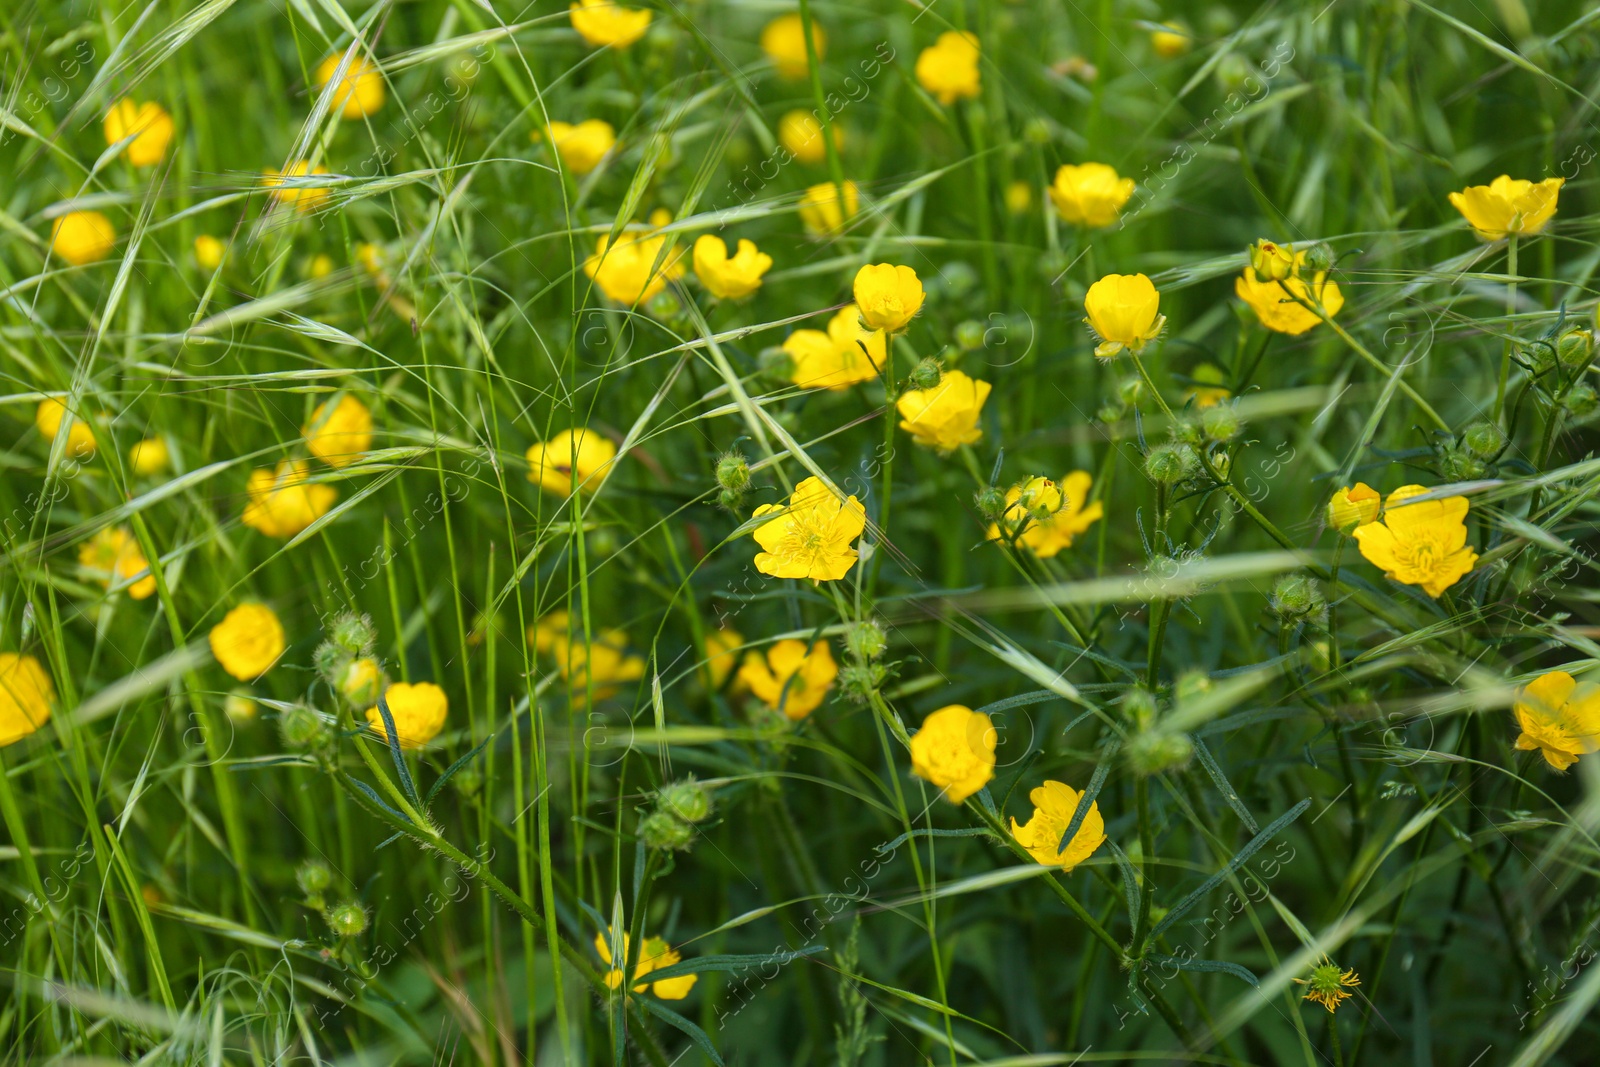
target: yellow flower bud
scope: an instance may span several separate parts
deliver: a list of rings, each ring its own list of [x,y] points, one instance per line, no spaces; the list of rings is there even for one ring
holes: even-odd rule
[[[1280,245],[1265,239],[1261,239],[1250,247],[1250,265],[1255,272],[1257,278],[1262,281],[1273,282],[1289,279],[1295,272],[1297,267],[1295,256],[1287,249]]]
[[[1357,526],[1367,524],[1376,520],[1381,502],[1381,495],[1364,483],[1358,482],[1354,488],[1343,488],[1333,496],[1328,505],[1327,512],[1328,524],[1341,531],[1347,531]]]

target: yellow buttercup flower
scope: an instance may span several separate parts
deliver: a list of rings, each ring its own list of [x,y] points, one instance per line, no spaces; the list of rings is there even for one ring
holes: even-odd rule
[[[641,947],[640,956],[632,975],[633,981],[639,981],[652,971],[660,970],[681,962],[681,955],[660,937],[647,937]],[[635,993],[644,993],[648,987],[659,999],[680,1000],[686,997],[696,983],[698,975],[690,974],[654,982],[641,982],[632,988]],[[617,990],[623,983],[622,969],[615,966],[608,938],[604,932],[595,936],[595,948],[604,965],[609,968],[605,978],[608,989]],[[620,954],[625,958],[629,955],[629,935],[623,932]]]
[[[1132,275],[1106,275],[1089,287],[1085,300],[1086,321],[1101,341],[1094,352],[1097,357],[1108,360],[1125,350],[1138,354],[1163,331],[1167,319],[1159,313],[1160,294],[1148,277],[1141,273]]]
[[[361,458],[371,445],[373,424],[371,414],[367,407],[349,393],[326,401],[317,407],[302,432],[310,452],[325,463],[341,469]]]
[[[1192,399],[1197,410],[1213,407],[1230,398],[1231,392],[1225,385],[1226,377],[1223,371],[1212,363],[1204,362],[1196,366],[1190,376],[1191,382],[1184,395],[1188,399]]]
[[[1041,478],[1010,488],[1006,495],[1007,506],[1000,524],[991,524],[987,535],[990,540],[1013,539],[1039,558],[1051,558],[1072,544],[1074,540],[1104,515],[1101,501],[1087,502],[1093,479],[1088,472],[1079,470],[1065,475],[1058,484]],[[1033,484],[1040,482],[1048,483],[1048,492]],[[1056,503],[1048,506],[1052,492]]]
[[[1163,28],[1152,32],[1150,36],[1152,46],[1157,55],[1164,59],[1175,58],[1187,52],[1191,44],[1191,36],[1189,30],[1182,24],[1176,21],[1167,21],[1162,24]]]
[[[624,7],[609,0],[578,0],[569,7],[571,24],[586,44],[595,48],[609,46],[623,48],[644,37],[653,15],[649,10]]]
[[[1325,956],[1324,961],[1314,968],[1309,979],[1294,979],[1295,983],[1307,986],[1303,999],[1320,1004],[1331,1014],[1347,999],[1352,996],[1348,989],[1361,985],[1359,978],[1353,969],[1342,970]]]
[[[327,512],[337,498],[337,491],[331,486],[307,483],[308,465],[303,461],[284,461],[279,463],[275,470],[257,469],[250,475],[247,485],[249,500],[242,514],[242,522],[270,537],[286,539],[297,535]]]
[[[1381,505],[1381,495],[1363,482],[1359,482],[1353,487],[1344,487],[1334,494],[1328,505],[1327,512],[1328,525],[1342,532],[1348,532],[1356,527],[1376,521]]]
[[[0,747],[8,746],[38,730],[50,717],[56,695],[50,675],[34,656],[7,652],[0,654]]]
[[[1252,308],[1262,325],[1271,330],[1289,335],[1300,335],[1324,321],[1314,311],[1304,306],[1300,301],[1321,305],[1330,319],[1342,308],[1344,300],[1338,285],[1327,277],[1327,271],[1316,272],[1309,286],[1300,273],[1306,257],[1306,251],[1294,251],[1289,276],[1285,281],[1262,281],[1253,266],[1247,266],[1235,283],[1236,294]]]
[[[70,415],[63,400],[51,397],[41,401],[36,411],[35,426],[48,444],[52,445],[66,423],[67,440],[64,454],[77,459],[87,459],[94,455],[96,448],[94,434],[86,422],[78,415]]]
[[[98,211],[79,210],[57,217],[52,225],[51,248],[53,253],[72,265],[80,266],[106,258],[114,248],[116,237],[115,231],[109,219]]]
[[[729,627],[706,633],[704,640],[704,650],[707,668],[710,674],[713,689],[720,689],[723,683],[738,665],[736,650],[745,644],[743,635]]]
[[[855,277],[853,287],[854,296],[862,321],[868,328],[884,330],[889,333],[896,333],[904,330],[923,305],[925,297],[923,286],[914,269],[908,266],[881,263],[861,266]]]
[[[241,681],[250,681],[266,673],[282,655],[286,647],[284,631],[276,614],[263,603],[249,602],[235,607],[209,632],[208,641],[214,657],[227,673]]]
[[[138,474],[147,476],[161,473],[170,466],[170,451],[165,438],[157,436],[139,441],[131,447],[128,458],[130,467]]]
[[[554,654],[558,648],[563,649],[571,634],[571,614],[563,609],[543,615],[527,632],[528,643],[539,653]]]
[[[546,491],[562,497],[571,496],[576,485],[592,493],[609,474],[617,453],[615,444],[600,433],[584,429],[560,431],[545,442],[536,443],[527,450],[526,457],[530,467],[528,478]]]
[[[203,234],[196,237],[193,244],[193,249],[196,261],[199,266],[208,271],[214,271],[221,264],[227,250],[226,244],[214,236]]]
[[[887,340],[882,330],[867,330],[861,323],[858,308],[852,303],[836,313],[830,321],[826,332],[810,329],[797,330],[786,339],[782,347],[790,355],[793,366],[791,380],[797,385],[808,388],[822,388],[839,391],[857,383],[877,379],[886,358]]]
[[[592,172],[616,143],[615,130],[609,123],[598,119],[590,119],[574,124],[556,121],[549,123],[548,140],[555,149],[564,165],[576,174],[583,175]]]
[[[841,580],[859,558],[853,543],[865,529],[865,510],[854,495],[841,499],[817,477],[808,477],[796,486],[788,504],[766,504],[756,509],[752,517],[774,516],[752,532],[762,550],[753,559],[759,572],[778,578],[807,578],[819,581]]]
[[[826,142],[822,134],[821,124],[812,113],[802,110],[791,110],[780,118],[778,129],[779,141],[799,162],[810,164],[821,163],[826,157]],[[842,151],[844,144],[844,133],[841,125],[836,121],[830,124],[831,136],[836,151]]]
[[[1267,282],[1274,282],[1287,279],[1296,273],[1299,263],[1294,253],[1284,246],[1266,239],[1261,239],[1251,246],[1249,264],[1258,279]]]
[[[965,444],[973,444],[982,438],[982,431],[978,424],[982,409],[991,390],[990,383],[972,378],[958,370],[946,372],[937,386],[923,390],[909,390],[901,394],[895,405],[902,418],[900,428],[910,433],[917,444],[947,453]]]
[[[980,790],[993,778],[997,734],[988,715],[961,705],[949,705],[931,713],[926,717],[920,730],[909,739],[913,773],[941,789],[946,799],[958,804]]]
[[[599,238],[595,254],[586,259],[583,270],[605,294],[616,303],[631,307],[647,302],[663,290],[667,282],[682,275],[681,250],[676,248],[666,259],[660,259],[668,238],[666,234],[647,237],[636,231],[626,231],[619,235],[615,244],[610,244],[609,235]]]
[[[330,190],[326,188],[312,187],[286,186],[285,179],[312,177],[329,174],[327,168],[322,166],[311,167],[306,160],[292,162],[286,170],[269,169],[264,172],[263,185],[274,190],[270,195],[275,204],[285,204],[293,206],[297,212],[304,213],[314,211],[330,198]]]
[[[128,160],[135,167],[153,166],[163,159],[174,135],[174,125],[170,114],[158,104],[148,101],[138,105],[130,98],[122,98],[106,114],[103,125],[107,146],[113,145],[128,137],[133,137],[125,149]]]
[[[1542,231],[1556,211],[1559,193],[1566,179],[1559,177],[1549,178],[1537,183],[1501,175],[1486,186],[1472,186],[1462,191],[1449,193],[1448,200],[1470,223],[1479,237],[1486,240],[1493,240],[1512,235],[1533,235]]]
[[[859,208],[859,195],[855,183],[847,181],[837,186],[830,181],[808,187],[799,202],[798,213],[804,227],[809,234],[824,235],[838,230],[847,221],[855,217]],[[843,192],[843,212],[840,207],[840,188]]]
[[[1133,195],[1135,184],[1133,179],[1120,177],[1114,168],[1102,163],[1091,162],[1079,165],[1064,165],[1059,168],[1049,192],[1052,201],[1063,220],[1074,225],[1098,228],[1111,226],[1117,221],[1122,208]]]
[[[941,34],[935,44],[923,50],[919,55],[915,65],[915,75],[920,86],[947,107],[960,98],[974,99],[980,94],[980,49],[977,37],[971,33],[950,31]]]
[[[1386,577],[1406,585],[1420,585],[1429,596],[1436,598],[1473,569],[1478,557],[1474,550],[1466,545],[1467,530],[1464,521],[1470,505],[1465,496],[1453,496],[1406,505],[1406,500],[1429,492],[1423,485],[1408,485],[1392,491],[1385,502],[1382,520],[1358,526],[1353,534],[1365,559],[1386,571]]]
[[[441,731],[447,716],[448,700],[443,690],[431,682],[410,683],[392,683],[383,694],[383,703],[389,709],[401,748],[416,749],[423,747]],[[380,710],[376,704],[365,711],[365,716],[373,731],[386,739],[389,735]]]
[[[326,254],[319,253],[312,258],[307,269],[307,275],[314,280],[319,280],[328,276],[334,269],[333,259]]]
[[[121,584],[137,578],[126,590],[135,601],[145,599],[157,592],[157,583],[138,541],[126,528],[110,527],[99,531],[79,548],[79,563],[94,574],[100,583],[108,589],[114,584]]]
[[[760,37],[760,48],[773,62],[780,76],[790,80],[798,80],[809,76],[809,67],[803,21],[799,13],[790,13],[775,18],[764,27]],[[819,23],[812,19],[812,41],[819,64],[826,54],[826,36]]]
[[[772,257],[760,251],[754,243],[746,239],[739,239],[736,254],[730,258],[724,241],[715,235],[707,234],[699,237],[694,245],[692,258],[694,271],[707,290],[721,299],[738,299],[749,295],[761,287],[762,277],[773,264]]]
[[[585,643],[579,634],[570,634],[564,638],[555,638],[551,647],[560,676],[573,692],[574,701],[582,704],[590,694],[596,700],[607,699],[616,693],[620,684],[637,680],[644,676],[645,664],[644,658],[628,652],[628,639],[624,630],[608,628],[600,631],[592,642]]]
[[[351,120],[359,120],[378,111],[385,101],[385,88],[382,76],[376,67],[359,54],[352,57],[343,77],[334,91],[332,106],[341,109],[343,118]],[[336,53],[323,60],[316,73],[316,83],[319,90],[324,90],[334,78],[343,59],[343,53]]]
[[[336,685],[341,695],[355,708],[364,709],[373,707],[379,694],[384,691],[386,681],[383,670],[377,660],[369,656],[362,656],[348,662],[338,676]]]
[[[810,646],[798,639],[784,639],[774,643],[764,655],[753,651],[747,654],[738,676],[753,695],[773,710],[783,712],[792,722],[804,719],[824,701],[838,674],[838,669],[827,642],[822,641]]]
[[[827,334],[839,353],[841,371],[847,374],[863,374],[864,378],[855,378],[851,380],[864,380],[877,377],[887,357],[888,338],[884,330],[867,327],[863,322],[859,305],[851,304],[845,306],[829,320]]]
[[[1565,771],[1584,755],[1600,750],[1600,686],[1589,684],[1580,685],[1573,676],[1563,671],[1552,671],[1539,676],[1518,692],[1513,705],[1513,711],[1521,731],[1515,743],[1517,749],[1540,752],[1549,765],[1558,771]]]
[[[1103,820],[1096,803],[1092,803],[1073,838],[1062,849],[1062,839],[1072,820],[1083,794],[1061,782],[1047,779],[1042,786],[1031,791],[1030,798],[1035,810],[1027,824],[1019,825],[1013,817],[1010,821],[1013,837],[1042,865],[1069,871],[1092,855],[1106,839]]]

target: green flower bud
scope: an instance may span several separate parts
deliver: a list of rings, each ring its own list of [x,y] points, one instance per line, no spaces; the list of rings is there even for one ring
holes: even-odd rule
[[[972,351],[982,348],[984,344],[985,326],[977,320],[966,320],[957,325],[955,332],[956,344],[964,351]]]
[[[931,357],[924,357],[918,364],[907,380],[907,388],[915,390],[927,390],[937,387],[943,378],[943,369],[939,361]]]
[[[1336,262],[1337,257],[1332,247],[1325,242],[1319,241],[1310,246],[1306,251],[1302,268],[1314,274],[1330,270]]]
[[[941,287],[950,297],[958,299],[970,293],[979,283],[977,271],[969,264],[963,261],[955,260],[944,265],[937,275]]]
[[[1238,53],[1228,53],[1218,64],[1215,70],[1215,75],[1222,91],[1228,93],[1240,90],[1255,71],[1247,59]]]
[[[280,714],[279,727],[283,742],[290,748],[305,749],[320,747],[327,739],[327,728],[320,715],[314,710],[303,705],[295,705]]]
[[[1145,385],[1141,378],[1136,376],[1123,379],[1118,385],[1118,396],[1123,404],[1130,407],[1138,404],[1145,397]]]
[[[1469,481],[1484,477],[1488,472],[1487,465],[1479,458],[1466,450],[1453,447],[1447,447],[1441,451],[1438,464],[1440,475],[1448,481]]]
[[[1193,755],[1193,742],[1187,734],[1158,731],[1149,731],[1135,735],[1128,743],[1124,750],[1130,767],[1138,774],[1147,776],[1168,771],[1180,770],[1188,764]]]
[[[1156,447],[1147,455],[1144,466],[1147,476],[1160,485],[1171,486],[1192,476],[1198,468],[1198,459],[1192,447],[1181,443],[1170,442]]]
[[[1100,422],[1109,423],[1120,421],[1126,415],[1126,407],[1116,400],[1107,400],[1098,409],[1095,416]]]
[[[352,659],[352,653],[331,640],[320,643],[313,653],[313,665],[319,676],[330,685],[336,685],[346,665]]]
[[[638,838],[650,849],[660,851],[687,851],[696,833],[690,825],[674,815],[662,810],[657,810],[645,816],[638,825]]]
[[[1022,133],[1023,138],[1027,143],[1040,146],[1049,144],[1053,138],[1050,123],[1043,117],[1035,116],[1027,121],[1024,125]]]
[[[842,695],[856,704],[865,704],[869,702],[873,693],[879,690],[890,677],[891,669],[880,662],[855,660],[840,669],[838,678]]]
[[[846,640],[849,648],[857,657],[867,660],[875,660],[883,654],[887,647],[887,635],[882,625],[875,620],[867,619],[854,625],[846,632]]]
[[[1480,459],[1489,460],[1499,455],[1506,445],[1507,438],[1503,430],[1495,423],[1485,421],[1474,424],[1466,429],[1460,437],[1460,444],[1467,452]]]
[[[1288,574],[1279,578],[1269,599],[1270,608],[1287,623],[1306,621],[1322,622],[1327,617],[1327,602],[1316,579],[1300,574]]]
[[[1555,366],[1557,359],[1557,353],[1556,346],[1547,340],[1540,339],[1528,342],[1522,348],[1522,353],[1531,365],[1536,373],[1545,373]]]
[[[367,929],[369,918],[367,911],[359,902],[346,902],[335,907],[327,912],[326,919],[334,934],[341,938],[355,938]]]
[[[1562,335],[1557,344],[1557,357],[1560,363],[1569,370],[1574,370],[1587,367],[1593,356],[1595,344],[1593,332],[1586,330],[1571,330]]]
[[[1198,668],[1186,670],[1179,675],[1174,685],[1174,695],[1177,702],[1181,703],[1193,700],[1210,691],[1213,683],[1208,673]]]
[[[1242,431],[1242,422],[1233,405],[1224,403],[1205,409],[1201,415],[1201,428],[1209,441],[1224,442],[1236,438]]]
[[[691,775],[684,779],[664,786],[658,793],[658,805],[660,810],[686,823],[701,823],[711,815],[714,807],[711,792]]]
[[[998,522],[1006,509],[1005,493],[997,487],[990,486],[982,489],[976,494],[975,503],[981,515],[990,522]]]
[[[1584,419],[1594,412],[1600,400],[1597,396],[1595,389],[1586,383],[1580,383],[1571,388],[1567,395],[1564,403],[1566,408],[1574,419]]]
[[[718,505],[731,512],[737,512],[741,507],[743,500],[743,494],[735,490],[729,489],[722,489],[718,495]]]
[[[736,450],[723,454],[717,462],[716,475],[718,483],[725,489],[741,492],[748,488],[751,478],[749,467],[746,459],[742,453]]]
[[[332,642],[350,653],[359,655],[370,653],[376,642],[376,633],[369,616],[350,613],[344,613],[336,619],[329,631],[329,637]]]
[[[328,866],[320,860],[311,859],[301,863],[295,873],[296,882],[302,891],[309,897],[315,897],[327,890],[332,883],[332,873]]]
[[[236,688],[228,693],[224,699],[223,710],[228,719],[236,726],[242,726],[254,722],[258,713],[258,706],[248,689]]]
[[[1124,692],[1120,702],[1125,716],[1135,728],[1142,731],[1148,729],[1155,719],[1158,707],[1155,695],[1141,686],[1133,686]]]
[[[669,289],[664,289],[649,300],[646,308],[650,316],[660,321],[668,321],[674,319],[682,313],[682,306],[676,295]]]

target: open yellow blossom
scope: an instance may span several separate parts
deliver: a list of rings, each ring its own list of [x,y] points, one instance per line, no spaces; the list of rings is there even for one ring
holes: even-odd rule
[[[282,655],[286,647],[284,631],[278,618],[271,608],[256,602],[248,602],[235,607],[209,632],[208,641],[214,657],[227,673],[241,681],[250,681],[266,673]]]
[[[526,457],[530,467],[528,478],[546,491],[564,497],[572,495],[575,485],[591,492],[608,476],[617,453],[616,444],[600,433],[584,429],[560,431],[547,441],[534,444],[527,450]]]
[[[947,106],[962,98],[973,99],[980,94],[980,51],[978,39],[973,33],[952,31],[941,34],[935,44],[923,50],[919,55],[915,65],[915,75],[922,88],[936,98],[940,104]]]
[[[926,717],[920,730],[909,739],[913,773],[941,789],[946,799],[958,804],[983,788],[993,777],[997,735],[988,715],[961,705],[949,705],[931,713]]]
[[[793,366],[791,380],[798,386],[841,391],[854,384],[878,378],[886,357],[887,341],[882,330],[867,330],[861,323],[858,308],[852,303],[836,313],[829,322],[827,332],[809,329],[797,330],[786,339],[782,347],[790,355]]]
[[[668,239],[667,234],[648,237],[636,231],[623,231],[613,246],[608,235],[599,238],[595,253],[585,261],[584,270],[605,295],[617,303],[630,307],[647,302],[663,290],[668,281],[681,276],[683,269],[681,249],[676,249],[663,259],[662,253]]]
[[[587,174],[594,170],[616,143],[615,131],[610,123],[597,119],[588,119],[576,124],[554,121],[549,124],[548,139],[567,168],[579,175]]]
[[[539,653],[555,654],[558,648],[564,650],[566,642],[570,639],[571,629],[571,620],[570,613],[564,610],[556,610],[542,616],[527,632],[528,643]]]
[[[1059,168],[1049,191],[1050,198],[1063,220],[1074,225],[1096,228],[1110,227],[1118,220],[1121,209],[1133,195],[1135,184],[1133,179],[1120,177],[1114,168],[1104,163],[1090,162],[1079,165],[1064,165]]]
[[[1072,544],[1074,540],[1104,515],[1101,501],[1087,502],[1093,481],[1089,472],[1079,470],[1065,475],[1059,483],[1049,483],[1056,491],[1059,502],[1054,508],[1040,508],[1036,502],[1037,494],[1024,500],[1026,485],[1013,486],[1006,493],[1007,508],[1002,517],[1004,533],[999,524],[991,524],[987,535],[990,540],[1012,538],[1039,558],[1051,558]]]
[[[830,319],[827,328],[828,336],[840,353],[841,367],[848,373],[864,373],[867,378],[876,378],[887,357],[888,338],[885,331],[868,327],[863,323],[859,305],[851,304],[844,307]]]
[[[704,640],[704,650],[707,668],[711,678],[712,688],[719,689],[727,678],[739,664],[736,652],[745,642],[743,635],[727,627],[706,633]]]
[[[1226,377],[1222,369],[1209,362],[1204,362],[1196,366],[1190,375],[1191,383],[1185,391],[1185,397],[1193,400],[1196,409],[1204,409],[1212,407],[1230,398],[1231,392],[1225,385]]]
[[[565,639],[557,639],[551,644],[559,674],[572,691],[574,701],[582,703],[591,695],[596,700],[606,699],[614,695],[621,684],[639,680],[644,675],[645,663],[643,658],[628,651],[629,642],[625,632],[614,627],[600,630],[592,642],[583,642],[581,634],[571,634]]]
[[[799,80],[808,76],[809,70],[803,19],[798,13],[789,13],[773,19],[764,28],[760,36],[760,48],[771,59],[780,76],[790,80]],[[812,19],[812,41],[818,62],[826,55],[826,36],[819,23]]]
[[[129,465],[137,474],[149,476],[161,473],[170,466],[170,450],[164,437],[154,436],[135,443],[129,450]]]
[[[681,956],[663,938],[651,936],[645,939],[632,975],[633,981],[639,981],[651,972],[681,963]],[[658,998],[669,1000],[685,999],[696,983],[698,975],[690,974],[654,982],[641,982],[633,987],[635,993],[644,993],[648,987]],[[615,965],[608,937],[603,931],[595,936],[595,948],[604,965],[609,968],[605,977],[607,988],[617,990],[623,983],[622,969]],[[629,954],[629,935],[624,931],[620,954],[626,958]]]
[[[1342,970],[1325,956],[1323,962],[1314,968],[1309,979],[1293,979],[1298,984],[1305,985],[1307,989],[1302,999],[1318,1003],[1331,1014],[1345,1001],[1352,996],[1348,989],[1361,985],[1359,978],[1353,969]]]
[[[257,469],[250,475],[247,485],[249,500],[242,514],[243,523],[271,537],[286,539],[297,535],[327,512],[337,498],[337,491],[331,486],[307,483],[308,465],[303,461],[285,461],[278,463],[276,470]]]
[[[983,436],[978,419],[992,387],[988,382],[971,378],[962,371],[953,370],[944,374],[938,385],[922,390],[907,390],[897,399],[896,408],[902,418],[900,428],[910,433],[917,444],[948,453],[962,445],[976,443]]]
[[[848,220],[854,218],[859,209],[859,194],[855,183],[846,181],[839,185],[829,182],[813,185],[807,188],[799,203],[798,213],[805,230],[812,235],[825,235],[838,230]],[[840,210],[840,192],[842,188],[844,211]]]
[[[297,212],[305,213],[317,210],[330,196],[330,190],[324,187],[306,187],[286,184],[286,179],[314,177],[328,174],[327,167],[321,166],[311,167],[307,161],[302,160],[291,163],[285,170],[269,169],[264,172],[263,185],[273,190],[271,197],[275,204],[292,206]]]
[[[761,549],[753,561],[761,573],[780,578],[807,578],[819,581],[841,580],[859,558],[853,543],[865,529],[865,509],[853,495],[843,499],[814,475],[797,484],[787,504],[765,504],[755,510],[752,517],[773,516],[752,532]]]
[[[1328,525],[1342,532],[1348,532],[1356,527],[1376,521],[1381,505],[1381,494],[1361,481],[1353,487],[1344,487],[1334,494],[1328,505],[1327,512]]]
[[[1406,485],[1389,493],[1381,520],[1358,526],[1353,534],[1365,559],[1384,570],[1387,577],[1403,584],[1420,585],[1429,596],[1436,598],[1472,570],[1478,558],[1476,552],[1466,545],[1467,530],[1464,521],[1470,505],[1465,496],[1454,496],[1408,504],[1404,502],[1429,491],[1421,485]]]
[[[1270,330],[1290,335],[1299,335],[1311,329],[1324,320],[1301,302],[1320,304],[1330,319],[1337,314],[1344,302],[1339,286],[1328,278],[1326,271],[1316,272],[1309,286],[1300,273],[1306,257],[1306,250],[1294,251],[1290,276],[1282,281],[1261,281],[1254,267],[1249,265],[1235,282],[1236,295],[1252,308],[1262,325]]]
[[[51,248],[53,253],[72,265],[80,266],[106,258],[114,248],[116,237],[115,231],[109,219],[99,211],[81,210],[70,212],[57,218],[52,225]]]
[[[320,460],[336,468],[342,468],[357,460],[370,448],[372,436],[372,419],[370,411],[358,399],[347,393],[334,400],[325,401],[316,408],[306,426],[302,429],[309,451]]]
[[[1062,839],[1072,820],[1083,794],[1062,782],[1047,779],[1042,786],[1031,791],[1030,798],[1035,810],[1028,823],[1019,825],[1013,817],[1010,821],[1013,837],[1041,864],[1069,871],[1092,855],[1106,839],[1103,820],[1096,803],[1092,803],[1071,841],[1062,848]]]
[[[753,242],[747,239],[739,239],[736,254],[730,258],[724,241],[715,235],[707,234],[699,237],[693,248],[693,267],[696,275],[709,292],[722,299],[739,299],[749,295],[761,287],[763,276],[773,263],[771,256],[761,252]]]
[[[83,419],[75,415],[70,415],[63,400],[52,397],[41,401],[36,411],[35,426],[46,441],[52,445],[66,423],[67,440],[64,454],[77,459],[87,459],[94,455],[96,448],[95,438],[91,429]]]
[[[798,639],[785,639],[774,643],[764,655],[753,651],[747,654],[737,676],[756,698],[793,721],[804,719],[824,701],[839,672],[827,642],[822,641],[810,646]]]
[[[569,6],[571,24],[587,45],[597,48],[608,46],[624,48],[643,37],[651,21],[652,14],[649,10],[625,7],[608,0],[579,0]]]
[[[193,250],[196,262],[203,270],[214,271],[222,262],[227,250],[226,244],[214,236],[203,234],[196,237],[193,244]]]
[[[1124,350],[1137,354],[1161,334],[1167,320],[1159,312],[1160,294],[1148,277],[1140,273],[1131,275],[1106,275],[1090,286],[1085,299],[1086,321],[1100,340],[1094,354],[1101,359],[1113,358]]]
[[[50,675],[33,655],[0,652],[0,747],[8,746],[35,732],[49,720],[56,695]]]
[[[853,292],[862,322],[869,328],[894,333],[902,332],[921,308],[925,298],[923,286],[914,269],[908,266],[882,263],[860,267],[854,279]]]
[[[1549,765],[1558,771],[1565,771],[1585,755],[1600,750],[1600,687],[1593,684],[1580,685],[1573,676],[1563,671],[1552,671],[1539,676],[1518,692],[1513,703],[1513,712],[1521,731],[1515,742],[1517,749],[1540,752]]]
[[[1501,175],[1486,186],[1474,186],[1448,195],[1449,201],[1470,223],[1479,237],[1486,240],[1495,240],[1511,235],[1533,235],[1542,231],[1556,211],[1559,193],[1566,179],[1559,177],[1549,178],[1537,183]]]
[[[443,690],[433,682],[410,683],[393,683],[383,693],[382,702],[388,709],[393,720],[400,745],[408,750],[422,748],[441,731],[447,717],[448,699]],[[365,716],[373,731],[387,738],[388,732],[379,708],[376,704],[366,711]]]
[[[378,111],[385,102],[385,88],[382,76],[376,67],[359,54],[352,57],[349,64],[334,91],[332,106],[341,109],[343,118],[351,120],[359,120]],[[319,90],[324,90],[334,78],[344,57],[343,53],[337,53],[324,58],[316,73],[316,83]]]
[[[799,109],[786,112],[780,119],[778,127],[779,142],[801,163],[814,164],[822,162],[826,157],[826,144],[819,121],[812,113]],[[844,143],[844,133],[841,125],[835,121],[830,124],[831,137],[836,151],[842,151]]]
[[[157,583],[137,539],[124,527],[109,527],[99,531],[79,548],[79,562],[107,588],[133,581],[127,588],[128,594],[135,600],[145,599],[157,592]]]
[[[128,161],[135,167],[153,166],[163,159],[174,135],[174,125],[170,114],[157,103],[148,101],[138,105],[132,98],[121,98],[106,114],[103,125],[107,146],[113,145],[129,137],[133,137],[125,149]]]
[[[1153,31],[1150,36],[1152,47],[1156,54],[1163,59],[1175,58],[1187,52],[1191,44],[1191,33],[1183,24],[1176,21],[1167,21],[1162,24],[1162,29]]]

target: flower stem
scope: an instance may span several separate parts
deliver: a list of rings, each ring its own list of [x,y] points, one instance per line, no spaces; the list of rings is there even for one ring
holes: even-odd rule
[[[1503,422],[1506,392],[1510,371],[1513,346],[1512,329],[1509,320],[1506,325],[1506,332],[1492,418],[1498,424]],[[1510,233],[1507,238],[1507,271],[1508,277],[1506,313],[1508,320],[1514,315],[1516,306],[1518,265],[1518,234]]]

